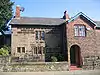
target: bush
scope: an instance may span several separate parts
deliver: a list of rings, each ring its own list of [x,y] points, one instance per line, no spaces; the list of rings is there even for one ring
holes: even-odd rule
[[[9,51],[7,46],[5,46],[1,48],[0,51],[0,55],[5,56],[9,55]]]
[[[58,60],[55,56],[51,56],[51,62],[57,62]]]
[[[64,55],[60,54],[57,55],[58,61],[64,61]]]

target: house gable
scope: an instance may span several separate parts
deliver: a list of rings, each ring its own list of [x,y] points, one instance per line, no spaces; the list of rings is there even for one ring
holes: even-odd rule
[[[91,19],[83,13],[81,12],[79,13],[73,17],[69,20],[68,19],[68,23],[69,23],[75,20],[80,17],[80,18],[91,25],[93,26],[91,27],[96,26],[98,26],[97,23],[96,23]]]

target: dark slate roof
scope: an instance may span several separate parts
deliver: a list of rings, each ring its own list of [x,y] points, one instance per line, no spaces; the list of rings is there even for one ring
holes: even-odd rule
[[[100,27],[100,21],[93,21],[98,25],[95,27]]]
[[[4,31],[4,34],[7,35],[11,35],[11,29],[7,30],[9,31]],[[1,35],[2,35],[1,31],[0,34]]]
[[[62,18],[49,18],[35,17],[20,17],[19,19],[13,18],[10,23],[12,25],[17,25],[15,24],[20,25],[62,25],[60,24],[65,23],[65,20]],[[82,15],[83,16],[86,18],[88,19],[86,20],[88,20],[94,24],[95,25],[97,26],[95,27],[100,27],[100,21],[94,21],[84,14],[85,13],[79,12],[78,14],[71,18],[69,18],[71,19],[67,21],[70,22],[76,19],[77,17]]]
[[[11,22],[10,23],[11,25],[16,24],[20,25],[20,24],[24,25],[22,24],[27,25],[60,25],[65,22],[65,20],[60,18],[41,18],[37,17],[39,18],[31,17],[20,17],[19,19],[13,18]]]

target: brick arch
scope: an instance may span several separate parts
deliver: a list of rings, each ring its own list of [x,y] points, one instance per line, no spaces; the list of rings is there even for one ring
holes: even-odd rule
[[[71,44],[70,51],[70,61],[71,65],[81,66],[82,64],[81,51],[81,49],[79,45],[75,44],[73,44],[72,46]]]
[[[77,43],[74,43],[70,45],[69,48],[70,48],[74,45],[76,45],[80,47],[81,49],[81,45]]]

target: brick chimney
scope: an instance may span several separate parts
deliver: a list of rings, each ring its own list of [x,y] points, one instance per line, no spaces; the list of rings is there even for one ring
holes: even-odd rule
[[[65,11],[64,14],[63,19],[67,20],[66,21],[70,19],[67,11]]]
[[[17,5],[16,8],[15,18],[20,18],[20,5]]]

